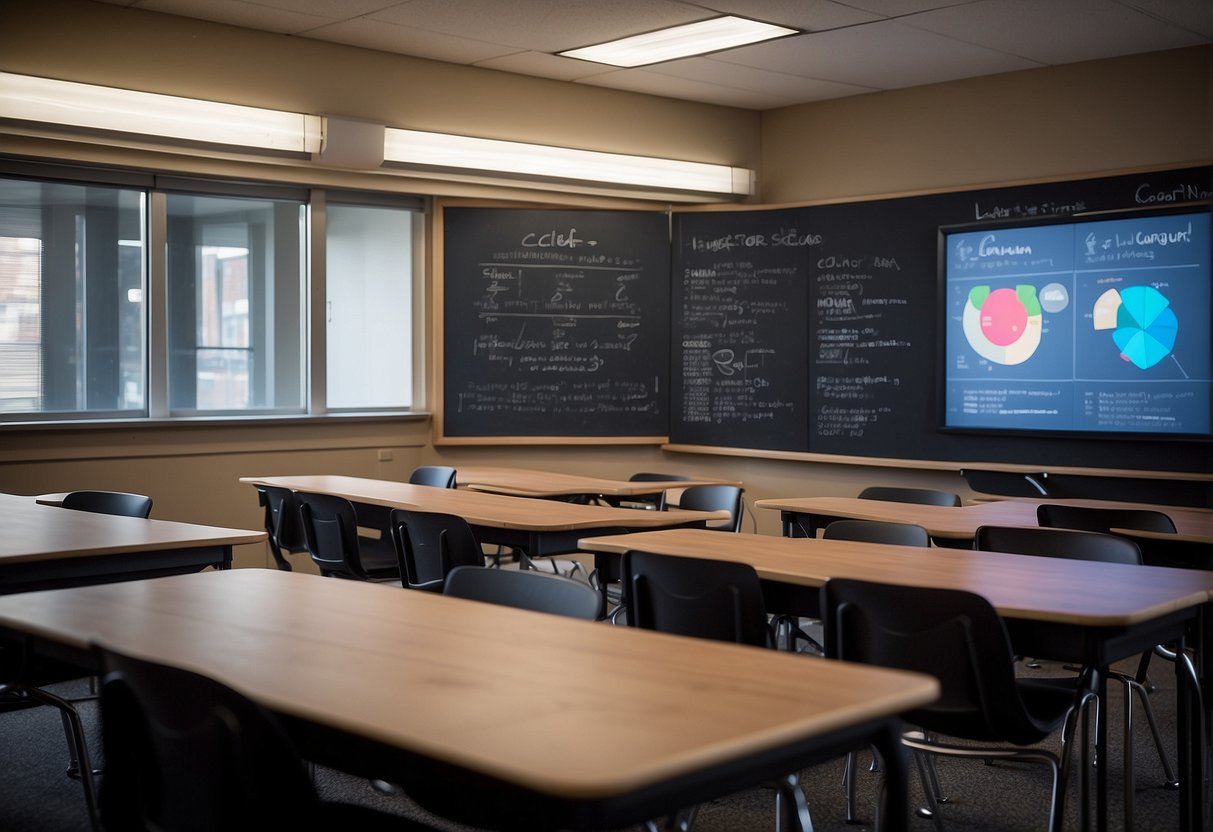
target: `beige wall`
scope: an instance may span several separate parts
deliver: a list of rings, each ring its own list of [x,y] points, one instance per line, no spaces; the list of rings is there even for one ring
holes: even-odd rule
[[[6,0],[0,8],[0,69],[250,104],[378,119],[393,125],[744,165],[763,170],[764,202],[807,201],[1103,172],[1113,169],[1209,161],[1211,48],[1183,50],[871,95],[759,114],[458,67],[190,21],[110,5],[64,0]],[[714,472],[746,483],[750,500],[779,495],[852,494],[869,482],[950,488],[968,494],[955,471],[673,453],[649,446],[433,447],[426,420],[303,419],[270,423],[132,425],[112,428],[0,429],[0,491],[39,493],[91,487],[137,490],[154,496],[154,517],[253,528],[261,524],[253,489],[236,483],[240,476],[312,472],[404,479],[417,463],[503,464],[624,478],[633,471]],[[317,171],[305,163],[275,165],[17,135],[0,129],[0,152],[190,171],[252,175],[313,184],[486,197],[553,200],[551,194],[364,174]],[[265,565],[269,557],[258,547],[243,547],[238,565]],[[777,518],[764,514],[746,527],[777,534]]]
[[[763,115],[763,202],[776,203],[847,199],[859,196],[956,189],[1013,181],[1074,178],[1124,169],[1155,166],[1180,166],[1208,161],[1213,155],[1213,47],[1205,46],[1019,72],[853,97],[769,111]]]

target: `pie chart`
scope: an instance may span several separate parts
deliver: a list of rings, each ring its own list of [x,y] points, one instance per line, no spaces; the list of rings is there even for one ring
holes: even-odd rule
[[[1140,369],[1148,369],[1172,353],[1178,330],[1178,321],[1168,299],[1151,286],[1133,286],[1121,290],[1109,289],[1100,296],[1094,307],[1094,326],[1096,330],[1111,329],[1113,340],[1120,352],[1120,357]]]
[[[992,362],[1005,365],[1021,364],[1032,356],[1040,344],[1043,318],[1035,287],[1031,285],[1019,285],[1014,288],[1002,288],[991,290],[989,286],[977,286],[970,291],[962,317],[963,330],[970,345],[980,356]]]

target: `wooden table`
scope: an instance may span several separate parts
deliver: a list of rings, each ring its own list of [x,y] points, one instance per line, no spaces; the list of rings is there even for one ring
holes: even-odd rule
[[[891,768],[890,829],[906,828],[905,761],[898,747],[899,713],[933,700],[939,688],[929,677],[581,621],[374,584],[262,569],[242,569],[0,598],[0,640],[14,641],[33,657],[48,650],[90,666],[89,642],[206,674],[237,688],[280,715],[308,759],[395,782],[429,808],[464,822],[519,829],[618,828],[772,780],[871,741],[878,743]]]
[[[723,479],[694,477],[684,480],[640,481],[607,479],[510,467],[471,466],[458,468],[457,484],[475,490],[524,497],[555,498],[601,497],[618,499],[699,485],[741,485],[741,483]]]
[[[0,494],[0,510],[4,519],[4,531],[0,538],[0,594],[132,579],[198,571],[207,567],[230,568],[233,545],[265,543],[266,532],[99,514],[39,504],[34,497]]]
[[[295,491],[330,494],[347,498],[359,508],[359,523],[386,530],[388,513],[395,507],[454,514],[468,520],[479,542],[517,548],[534,558],[577,551],[576,540],[595,529],[603,533],[700,525],[712,520],[728,519],[727,511],[708,512],[681,510],[652,512],[533,499],[459,489],[445,489],[390,481],[331,475],[247,477],[239,479],[242,483],[283,487]]]
[[[1040,500],[1022,498],[984,501],[956,507],[935,506],[845,497],[765,498],[754,503],[756,508],[780,510],[787,532],[789,523],[801,522],[809,536],[831,520],[842,518],[913,523],[924,527],[933,538],[954,540],[960,543],[972,540],[977,528],[983,525],[1021,526],[1037,526],[1036,508],[1042,503],[1117,508],[1155,509],[1167,513],[1175,522],[1178,534],[1168,536],[1176,540],[1213,545],[1213,511],[1197,508],[1078,499]]]
[[[959,589],[977,593],[991,602],[1006,622],[1017,652],[1097,668],[1096,693],[1106,702],[1106,667],[1173,639],[1187,639],[1197,648],[1198,672],[1203,695],[1205,729],[1213,723],[1213,665],[1208,654],[1213,647],[1213,572],[1079,561],[947,548],[922,548],[833,540],[726,534],[704,530],[673,530],[583,539],[580,546],[598,556],[615,558],[632,549],[750,563],[762,578],[769,611],[819,617],[818,589],[829,578],[839,577],[916,586]],[[1198,704],[1177,662],[1178,736],[1181,788],[1181,819],[1185,829],[1204,829],[1203,774],[1205,741],[1200,741]],[[1099,828],[1106,828],[1107,766],[1097,767]],[[1106,720],[1101,720],[1097,740],[1098,759],[1106,760]]]

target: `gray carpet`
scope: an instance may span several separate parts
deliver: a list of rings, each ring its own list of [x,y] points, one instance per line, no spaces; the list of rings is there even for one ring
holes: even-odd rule
[[[0,829],[4,832],[72,832],[89,828],[80,785],[65,776],[66,749],[59,715],[47,707],[0,714],[0,747],[5,775],[0,779]],[[1047,821],[1048,775],[1045,767],[1009,763],[996,765],[940,760],[939,774],[950,803],[943,808],[947,828],[954,830],[1043,830]],[[859,776],[862,825],[848,825],[843,821],[842,762],[837,761],[805,770],[800,776],[818,832],[871,830],[872,810],[878,776],[867,771],[867,754]],[[1137,709],[1135,751],[1137,775],[1135,829],[1141,832],[1171,832],[1178,829],[1178,793],[1161,788],[1161,767],[1143,719]],[[699,806],[693,829],[701,832],[774,829],[774,792],[768,789],[751,789]],[[318,767],[314,775],[323,797],[361,803],[415,817],[427,817],[437,828],[455,831],[468,828],[427,816],[403,795],[383,795],[365,780]],[[1172,765],[1175,759],[1174,681],[1171,664],[1155,660],[1151,675],[1158,688],[1151,697]],[[1120,808],[1122,747],[1120,688],[1112,688],[1110,739],[1112,768],[1109,773],[1113,797],[1110,830],[1123,830]],[[86,701],[80,707],[93,734],[92,749],[97,757],[103,756],[96,735],[96,704]],[[1066,820],[1067,829],[1077,829],[1077,779],[1073,780]],[[1056,664],[1045,663],[1041,670],[1022,672],[1061,676],[1066,672]],[[912,819],[911,829],[929,832],[935,825],[926,819]],[[80,684],[58,687],[78,695],[86,689]],[[915,777],[911,783],[912,798],[919,800],[920,788]]]

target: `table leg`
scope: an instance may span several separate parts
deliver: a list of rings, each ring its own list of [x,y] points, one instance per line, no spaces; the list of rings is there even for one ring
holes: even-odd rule
[[[876,827],[879,832],[905,832],[908,827],[909,799],[908,778],[908,754],[901,740],[902,727],[899,720],[892,720],[876,737],[873,745],[881,761],[884,773],[882,785],[883,800],[880,806]]]

